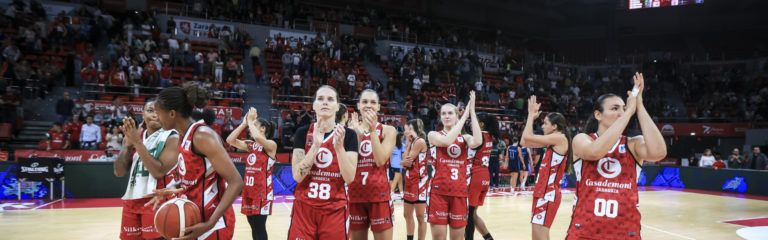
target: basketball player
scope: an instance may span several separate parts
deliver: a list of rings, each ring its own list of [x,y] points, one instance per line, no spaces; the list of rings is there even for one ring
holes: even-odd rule
[[[258,114],[256,108],[250,108],[244,118],[242,123],[230,134],[226,140],[233,147],[250,152],[249,153],[246,164],[244,180],[245,186],[242,193],[242,204],[241,213],[247,216],[248,222],[251,227],[252,239],[260,240],[264,240],[268,239],[266,225],[267,216],[271,215],[273,196],[272,176],[277,146],[276,142],[271,140],[274,132],[274,124],[262,118],[258,118]],[[236,139],[247,126],[249,133],[253,141]]]
[[[338,93],[335,89],[324,84],[315,93],[313,107],[317,121],[312,124],[299,128],[296,133],[292,158],[292,167],[293,177],[298,183],[294,194],[296,198],[294,202],[291,217],[291,224],[289,228],[288,239],[293,240],[348,239],[346,185],[354,180],[357,166],[358,137],[354,131],[336,123],[335,117],[339,107]]]
[[[515,193],[515,189],[517,185],[520,175],[523,170],[522,158],[522,153],[518,138],[513,136],[510,146],[508,148],[508,157],[507,162],[508,168],[510,175],[510,192]]]
[[[351,127],[356,133],[359,142],[358,159],[355,179],[349,186],[349,212],[351,236],[351,240],[364,240],[368,238],[368,227],[370,226],[374,239],[379,240],[392,239],[393,215],[394,210],[390,196],[390,189],[388,173],[390,156],[395,146],[395,141],[397,137],[397,133],[394,127],[378,123],[378,111],[380,110],[379,97],[375,91],[369,89],[362,91],[357,106],[362,117],[362,122],[358,120],[357,112],[353,114],[349,121]]]
[[[482,135],[482,144],[475,149],[469,149],[468,156],[471,162],[471,179],[469,187],[469,200],[468,223],[465,232],[465,240],[470,240],[474,239],[474,233],[476,228],[485,240],[492,240],[493,238],[489,232],[483,220],[477,214],[477,208],[483,205],[490,183],[490,176],[489,165],[490,157],[494,142],[498,135],[498,123],[494,116],[486,115],[481,118],[483,122],[479,122],[479,128],[483,130],[480,134]]]
[[[666,156],[666,146],[662,136],[643,104],[642,93],[644,86],[643,76],[637,72],[634,77],[634,88],[628,94],[626,107],[619,96],[612,94],[606,94],[599,97],[594,108],[593,116],[588,121],[585,133],[574,136],[573,143],[574,155],[578,159],[574,164],[577,181],[576,199],[567,239],[641,239],[640,228],[641,217],[638,208],[637,180],[643,161],[658,161]],[[637,112],[639,125],[643,135],[630,138],[622,135],[631,117]]]
[[[525,191],[527,180],[528,177],[531,171],[531,161],[533,158],[533,154],[532,156],[533,149],[527,147],[521,146],[520,148],[521,162],[521,166],[519,174],[520,178],[520,189],[521,191]]]
[[[180,142],[178,153],[178,165],[177,169],[179,185],[178,189],[169,188],[155,191],[155,198],[147,204],[154,203],[156,207],[162,198],[172,193],[178,196],[185,197],[201,208],[203,218],[202,222],[186,228],[184,236],[178,239],[232,239],[235,221],[234,212],[231,205],[235,199],[240,193],[244,185],[242,178],[236,169],[223,146],[221,138],[214,130],[207,126],[202,121],[192,122],[189,117],[194,107],[203,108],[208,101],[208,94],[206,89],[188,83],[181,88],[177,87],[166,88],[160,92],[156,104],[156,109],[160,123],[164,129],[174,129],[183,134],[179,136]]]
[[[482,134],[474,111],[475,95],[474,90],[470,94],[470,99],[460,119],[457,107],[451,104],[446,104],[442,106],[440,111],[441,121],[444,127],[443,131],[438,132],[433,131],[428,134],[428,140],[434,149],[433,178],[431,179],[427,203],[427,220],[431,225],[432,239],[443,240],[447,238],[447,230],[446,225],[450,225],[450,239],[457,240],[464,238],[468,207],[469,162],[467,158],[467,148],[476,148],[482,144]],[[473,135],[461,134],[463,126],[471,114]]]
[[[152,193],[153,190],[165,188],[173,179],[177,162],[178,144],[178,135],[175,130],[162,130],[155,108],[155,101],[148,101],[144,107],[142,115],[146,129],[142,131],[129,116],[123,120],[122,132],[126,135],[123,141],[123,147],[114,163],[114,174],[119,177],[129,174],[128,186],[123,197],[123,212],[120,239],[152,239],[161,238],[160,234],[155,231],[154,222],[155,211],[151,207],[143,206],[152,199],[143,196]]]
[[[407,240],[413,240],[415,227],[413,218],[415,212],[418,223],[418,240],[425,240],[427,227],[425,220],[428,181],[427,162],[427,145],[425,139],[426,136],[422,120],[417,118],[408,121],[404,129],[404,133],[406,140],[404,158],[401,163],[404,171],[404,193],[403,197],[404,203],[404,215],[406,222]]]
[[[546,151],[543,157],[540,161],[540,169],[534,186],[532,207],[533,215],[531,222],[532,224],[532,236],[534,240],[549,240],[549,229],[550,229],[560,204],[561,199],[560,182],[563,177],[564,170],[569,167],[572,161],[572,155],[570,149],[570,135],[565,119],[562,114],[554,112],[547,114],[543,120],[541,125],[544,135],[537,135],[533,133],[533,124],[539,116],[542,111],[539,111],[541,104],[536,102],[536,97],[534,94],[528,101],[528,115],[527,122],[523,131],[522,136],[521,144],[526,147],[537,148],[546,147]]]

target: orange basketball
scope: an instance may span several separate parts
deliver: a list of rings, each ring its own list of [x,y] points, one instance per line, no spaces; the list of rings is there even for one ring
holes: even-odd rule
[[[163,203],[157,211],[155,215],[154,222],[156,230],[165,238],[169,239],[177,237],[183,236],[185,229],[202,221],[201,209],[194,203],[186,199],[176,198]]]

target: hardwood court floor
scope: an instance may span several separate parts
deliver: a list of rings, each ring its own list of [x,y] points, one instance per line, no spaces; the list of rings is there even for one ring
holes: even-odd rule
[[[650,188],[640,192],[640,210],[642,214],[642,235],[644,239],[743,239],[737,235],[737,230],[753,226],[768,226],[768,198],[698,191],[682,191],[678,189]],[[65,199],[52,202],[42,200],[17,202],[4,200],[0,204],[0,239],[118,239],[121,216],[120,199]],[[479,209],[480,216],[485,220],[495,239],[531,239],[531,227],[529,222],[531,214],[531,198],[530,193],[511,196],[507,193],[491,193],[486,200],[486,204]],[[282,197],[274,204],[273,215],[266,220],[270,239],[286,239],[291,205],[290,200]],[[570,220],[574,195],[569,191],[564,194],[562,203],[551,230],[551,239],[564,239]],[[237,215],[234,239],[250,239],[250,229],[244,216],[240,213],[239,199],[234,206]],[[405,239],[405,223],[402,216],[402,201],[398,201],[395,206],[395,218],[394,239]],[[748,224],[741,225],[721,222],[736,219],[751,219]],[[768,232],[759,232],[757,236],[768,238]],[[768,227],[750,228],[763,230]],[[482,239],[478,233],[475,239]]]

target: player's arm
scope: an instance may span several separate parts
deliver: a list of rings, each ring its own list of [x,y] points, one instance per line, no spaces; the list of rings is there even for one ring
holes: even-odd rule
[[[277,146],[276,142],[270,139],[267,139],[266,136],[257,130],[256,126],[254,125],[254,121],[248,121],[248,125],[250,133],[253,138],[255,142],[262,146],[264,150],[268,155],[270,157],[275,158],[276,154]],[[230,136],[232,135],[231,133]]]
[[[127,139],[124,138],[123,142],[123,146],[121,150],[118,155],[117,159],[113,163],[114,176],[118,177],[122,177],[130,171],[132,159],[132,153],[134,149],[132,145],[127,143]]]
[[[188,233],[182,239],[194,239],[213,228],[218,219],[220,219],[238,196],[244,186],[242,177],[238,172],[231,160],[218,135],[213,129],[203,126],[198,129],[194,136],[194,149],[201,154],[207,157],[215,171],[226,180],[227,184],[219,204],[214,211],[211,216],[206,222],[200,223],[187,228],[184,233]]]
[[[383,128],[383,141],[380,141],[378,135],[377,131],[371,131],[371,143],[375,162],[377,167],[385,166],[391,155],[394,150],[397,136],[396,131],[394,127],[385,125]],[[374,114],[373,117],[377,117]]]
[[[482,131],[479,125],[479,121],[476,114],[475,109],[475,94],[473,90],[470,94],[470,100],[467,107],[470,113],[471,117],[471,123],[470,123],[472,131],[472,135],[465,135],[464,137],[467,141],[468,147],[472,149],[477,148],[482,145],[483,141],[483,136]]]
[[[300,183],[308,175],[310,170],[314,163],[314,159],[316,156],[322,141],[322,137],[317,137],[317,134],[323,134],[315,129],[313,135],[314,140],[308,152],[305,152],[304,145],[306,142],[306,137],[308,128],[302,128],[297,131],[294,138],[295,139],[294,143],[291,164],[292,162],[292,172],[294,180]]]
[[[149,153],[144,144],[136,144],[136,152],[145,167],[154,179],[160,179],[164,177],[173,166],[175,166],[178,159],[178,143],[179,139],[178,135],[172,135],[167,138],[160,155],[157,159]]]
[[[238,149],[247,151],[248,149],[248,145],[246,141],[238,139],[238,137],[242,132],[248,125],[247,117],[245,118],[244,118],[241,124],[230,133],[226,140],[227,143],[232,146]]]
[[[335,142],[334,146],[339,162],[339,166],[342,177],[347,184],[353,182],[356,174],[357,163],[358,159],[358,150],[357,137],[355,131],[345,131],[349,129],[337,124],[334,134]]]
[[[630,151],[634,152],[637,157],[638,162],[642,164],[644,160],[655,162],[664,158],[667,153],[666,145],[663,137],[658,128],[644,106],[642,99],[642,94],[644,87],[644,80],[642,74],[636,73],[634,78],[635,82],[635,85],[639,85],[639,90],[637,98],[637,115],[639,124],[642,132],[642,136],[637,136],[629,139],[629,143]]]
[[[406,157],[406,160],[402,161],[401,164],[404,167],[410,167],[414,164],[412,163],[417,160],[420,153],[423,152],[426,147],[426,142],[422,139],[420,139],[415,142],[413,147],[410,151]]]
[[[574,154],[585,160],[598,160],[608,153],[621,136],[627,125],[630,119],[635,113],[637,109],[637,97],[632,92],[628,91],[627,103],[625,112],[596,140],[593,140],[589,135],[582,133],[573,138],[572,144],[574,149]],[[614,111],[622,106],[618,105],[613,105],[603,111]],[[643,86],[636,80],[633,89],[638,89]]]
[[[449,131],[448,131],[446,135],[442,135],[436,131],[429,132],[428,137],[430,144],[436,147],[446,147],[453,143],[459,135],[469,115],[469,111],[464,111],[463,115],[453,128]]]
[[[530,147],[534,148],[545,147],[551,145],[556,145],[560,139],[549,135],[537,135],[533,133],[533,126],[535,121],[539,116],[541,112],[540,109],[541,104],[536,102],[536,96],[534,95],[529,98],[528,103],[528,114],[526,122],[520,141],[520,145],[526,147]]]

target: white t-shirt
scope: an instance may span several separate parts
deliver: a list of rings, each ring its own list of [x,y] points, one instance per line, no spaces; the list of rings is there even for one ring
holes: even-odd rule
[[[295,75],[293,75],[292,78],[293,79],[292,84],[293,87],[300,87],[301,85],[301,76],[297,74]]]
[[[711,166],[715,163],[715,159],[714,156],[706,156],[702,155],[700,160],[699,163],[699,167],[713,167]]]

